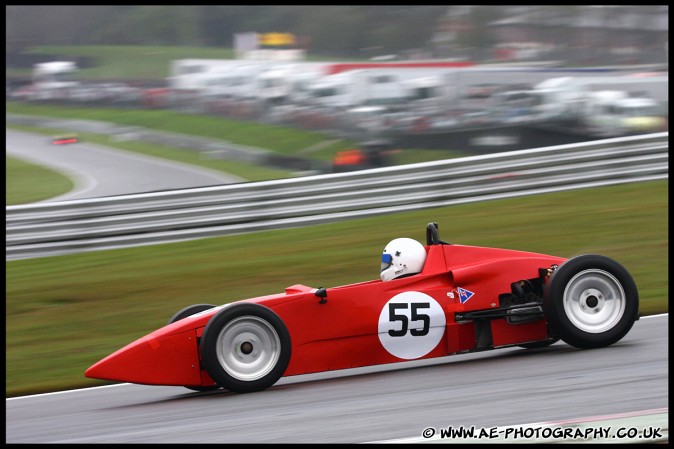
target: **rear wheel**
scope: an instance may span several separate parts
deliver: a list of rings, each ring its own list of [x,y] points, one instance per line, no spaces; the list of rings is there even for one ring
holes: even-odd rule
[[[570,259],[560,266],[553,274],[546,292],[544,303],[553,334],[572,346],[589,349],[611,345],[624,337],[631,328],[638,317],[638,293],[636,285],[628,271],[617,262],[607,257],[598,255],[584,255]]]
[[[175,322],[197,313],[210,309],[217,306],[210,304],[194,304],[183,309],[179,311],[175,314],[169,319],[168,324],[171,324]],[[185,388],[195,391],[210,391],[219,389],[221,387],[218,385],[214,385],[210,386],[186,386]]]
[[[201,342],[202,361],[208,373],[220,386],[231,391],[242,393],[262,390],[271,386],[283,375],[289,362],[291,353],[290,336],[282,320],[270,309],[259,304],[240,304],[225,308],[212,317],[205,328]]]

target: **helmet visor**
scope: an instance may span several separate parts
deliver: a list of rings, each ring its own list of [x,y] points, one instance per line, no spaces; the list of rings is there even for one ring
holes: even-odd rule
[[[383,254],[382,255],[381,268],[380,272],[382,272],[387,269],[392,265],[392,261],[393,259],[391,255],[386,253],[385,253]]]

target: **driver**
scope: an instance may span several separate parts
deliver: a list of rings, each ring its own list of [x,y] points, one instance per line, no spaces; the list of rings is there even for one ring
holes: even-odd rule
[[[426,258],[426,251],[424,246],[417,241],[409,238],[398,238],[391,241],[385,248],[382,255],[381,270],[381,277],[382,281],[388,281],[405,276],[419,273],[422,271]]]

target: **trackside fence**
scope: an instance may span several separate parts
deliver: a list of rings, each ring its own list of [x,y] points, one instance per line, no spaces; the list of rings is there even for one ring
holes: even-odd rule
[[[343,173],[311,176],[290,179],[236,184],[77,200],[46,202],[6,207],[6,260],[17,259],[176,241],[264,230],[303,226],[361,217],[501,198],[597,186],[668,178],[668,132],[582,143]]]

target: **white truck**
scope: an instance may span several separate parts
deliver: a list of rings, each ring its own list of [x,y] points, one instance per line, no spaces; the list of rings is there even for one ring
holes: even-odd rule
[[[300,105],[306,103],[309,96],[309,87],[311,83],[322,77],[327,63],[321,63],[296,62],[297,63],[276,64],[260,74],[257,78],[257,83],[256,94],[259,101],[268,105],[274,105],[291,104]]]
[[[170,68],[170,74],[167,80],[170,88],[176,91],[194,91],[203,87],[205,82],[216,72],[227,69],[241,63],[237,60],[217,59],[181,59],[179,60],[172,60]]]
[[[624,91],[607,90],[588,93],[587,95],[581,119],[591,134],[603,137],[614,137],[635,134],[667,131],[667,125],[664,110],[654,99],[647,97],[633,96]]]
[[[259,69],[260,63],[230,59],[184,59],[172,61],[168,83],[171,93],[171,100],[174,107],[185,110],[201,110],[205,103],[218,99],[229,98],[248,97],[252,96],[254,79],[261,69]]]
[[[367,68],[347,71],[325,76],[315,81],[311,87],[315,104],[336,109],[347,109],[362,106],[405,106],[409,99],[410,95],[414,95],[407,84],[413,79],[426,77],[432,75],[432,69],[421,70],[389,68],[381,69]]]
[[[69,90],[75,87],[79,86],[79,82],[75,80],[75,76],[78,69],[75,63],[68,61],[51,61],[53,62],[38,63],[34,65],[32,76],[32,87],[30,99],[35,100],[55,100],[68,98]]]
[[[411,112],[427,115],[439,114],[457,107],[460,99],[460,90],[458,85],[454,79],[454,75],[450,72],[446,72],[433,75],[414,78],[403,81],[403,86],[407,100],[407,109]]]
[[[582,78],[570,77],[552,78],[538,84],[530,93],[536,97],[536,103],[532,108],[533,115],[540,121],[566,121],[579,123],[588,134],[608,137],[635,133],[663,131],[667,126],[665,109],[659,101],[667,102],[668,88],[668,77],[637,78],[628,76],[607,76]]]

